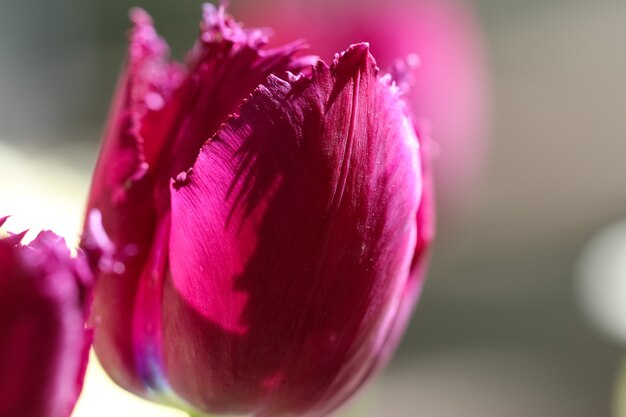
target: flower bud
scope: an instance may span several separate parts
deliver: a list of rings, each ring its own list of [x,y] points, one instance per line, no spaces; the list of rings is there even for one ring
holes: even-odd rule
[[[400,91],[390,76],[381,76],[367,44],[356,44],[336,56],[331,65],[309,58],[293,58],[301,43],[265,50],[266,36],[261,30],[244,30],[220,10],[206,5],[200,38],[184,66],[166,60],[165,47],[144,12],[135,11],[128,68],[123,77],[93,181],[85,239],[114,260],[101,267],[94,300],[95,349],[104,367],[121,386],[150,399],[209,414],[251,414],[257,416],[325,415],[345,401],[392,354],[421,287],[427,249],[433,231],[429,176],[425,162],[426,141],[418,138]]]
[[[84,328],[90,299],[91,273],[81,256],[73,260],[63,240],[51,232],[42,232],[28,245],[19,244],[23,234],[10,236],[0,240],[0,347],[0,417],[22,416],[27,417],[69,417],[81,391],[91,338],[91,332]]]

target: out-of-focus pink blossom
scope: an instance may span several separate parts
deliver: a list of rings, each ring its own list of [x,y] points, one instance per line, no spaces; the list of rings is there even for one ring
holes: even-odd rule
[[[302,45],[298,42],[272,49],[264,48],[268,38],[262,30],[244,30],[220,9],[205,5],[200,37],[184,65],[168,60],[166,46],[144,11],[134,10],[128,63],[117,93],[91,189],[84,244],[99,271],[92,318],[96,330],[94,348],[107,372],[123,387],[147,398],[208,414],[249,414],[257,416],[322,416],[341,404],[393,354],[422,285],[433,224],[426,140],[417,136],[401,92],[390,75],[382,76],[366,44],[354,44],[328,64],[309,57],[293,58]]]
[[[92,275],[83,257],[72,258],[62,238],[51,232],[42,232],[28,246],[20,243],[23,234],[0,238],[0,417],[22,416],[27,417],[69,417],[81,391],[92,333],[84,327],[91,295]],[[1,226],[7,218],[1,218]]]
[[[409,63],[417,67],[408,98],[415,120],[425,118],[431,123],[438,156],[434,165],[437,192],[446,211],[473,195],[479,183],[485,161],[490,111],[488,74],[485,48],[480,27],[469,0],[389,0],[385,1],[363,0],[321,0],[315,1],[293,0],[271,0],[257,1],[249,0],[233,2],[233,6],[245,23],[267,25],[275,30],[275,41],[280,42],[295,38],[305,38],[309,43],[312,53],[318,54],[324,59],[330,59],[345,45],[358,42],[369,42],[374,56],[382,69],[392,68],[399,57],[410,56]]]

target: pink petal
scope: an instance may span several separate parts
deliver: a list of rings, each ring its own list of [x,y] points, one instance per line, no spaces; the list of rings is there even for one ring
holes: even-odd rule
[[[473,195],[484,168],[490,118],[488,59],[480,23],[470,1],[458,0],[387,0],[383,2],[356,0],[344,0],[340,2],[322,1],[267,0],[254,2],[233,2],[237,15],[249,24],[265,24],[275,29],[275,41],[280,42],[302,36],[310,43],[312,52],[318,54],[324,59],[330,59],[337,50],[350,43],[367,41],[381,68],[390,68],[396,59],[415,53],[422,63],[416,72],[412,90],[406,97],[416,118],[426,117],[433,122],[433,138],[441,151],[435,167],[438,195],[448,209],[457,210],[465,199]]]
[[[172,226],[170,242],[171,276],[166,278],[163,301],[165,367],[174,391],[203,411],[217,413],[252,413],[257,416],[316,415],[346,399],[367,375],[390,332],[405,290],[418,235],[416,219],[422,189],[416,137],[398,94],[377,76],[378,71],[365,43],[352,46],[328,68],[322,61],[314,68],[311,78],[287,76],[287,81],[271,75],[208,144],[203,147],[191,174],[172,184]]]
[[[151,18],[141,9],[132,10],[130,18],[134,21],[126,73],[122,77],[94,177],[88,206],[89,218],[94,213],[101,213],[102,227],[87,223],[83,245],[94,259],[102,260],[105,253],[113,264],[100,272],[91,322],[98,330],[95,337],[95,348],[104,367],[120,385],[135,392],[144,393],[146,380],[155,379],[146,375],[139,379],[136,370],[146,368],[141,352],[135,352],[136,339],[134,327],[139,326],[128,319],[143,308],[143,301],[153,296],[142,292],[151,286],[142,282],[151,278],[154,267],[154,241],[158,226],[169,213],[169,180],[192,165],[201,147],[253,89],[271,73],[300,68],[304,61],[295,59],[291,56],[302,47],[302,43],[294,43],[281,48],[262,50],[267,40],[261,31],[245,31],[221,9],[206,4],[199,40],[189,57],[186,69],[168,60],[168,47],[153,28]],[[114,248],[112,255],[108,245],[108,239]]]
[[[90,342],[90,333],[84,326],[90,300],[92,280],[84,258],[70,259],[69,251],[62,239],[50,232],[43,232],[28,246],[17,245],[8,238],[0,241],[0,341],[0,416],[48,417],[69,417],[82,388]]]
[[[153,197],[153,177],[148,173],[149,164],[158,154],[161,144],[145,140],[145,120],[154,109],[154,96],[168,96],[179,82],[180,71],[167,60],[167,47],[164,41],[157,35],[147,14],[136,8],[131,14],[134,25],[131,35],[127,68],[120,81],[109,120],[109,124],[94,175],[88,205],[88,213],[97,212],[102,213],[102,228],[114,246],[115,256],[123,261],[122,268],[102,272],[97,284],[91,323],[97,329],[95,347],[104,366],[118,383],[127,388],[142,389],[142,385],[135,374],[126,370],[134,368],[134,357],[132,340],[132,319],[135,294],[140,274],[147,256],[154,229],[155,217]],[[84,240],[94,243],[103,241],[89,234],[94,228],[86,224],[87,235]],[[94,248],[84,242],[82,246],[89,250],[110,251],[110,248]]]
[[[228,116],[237,111],[242,100],[248,97],[253,90],[271,74],[288,70],[299,70],[304,62],[293,58],[293,54],[303,48],[303,42],[294,42],[275,49],[263,49],[269,40],[262,30],[254,29],[246,31],[228,15],[223,7],[217,8],[207,2],[204,6],[200,37],[187,59],[189,74],[173,98],[161,111],[154,114],[154,119],[160,119],[159,128],[161,134],[167,136],[167,145],[161,156],[158,169],[160,177],[167,188],[169,179],[192,166],[202,145],[215,133]]]
[[[22,240],[26,234],[27,234],[28,230],[24,230],[24,231],[14,234],[16,233],[10,233],[9,236],[3,239],[5,244],[7,245],[11,245],[16,246],[14,245],[19,245]]]
[[[431,162],[433,158],[432,141],[428,127],[421,123],[417,123],[416,132],[420,142],[421,169],[423,188],[422,196],[417,214],[417,240],[415,250],[411,264],[410,274],[402,293],[400,304],[385,343],[383,345],[371,370],[371,374],[384,368],[391,359],[404,334],[421,293],[423,287],[430,258],[430,248],[435,236],[435,200]]]

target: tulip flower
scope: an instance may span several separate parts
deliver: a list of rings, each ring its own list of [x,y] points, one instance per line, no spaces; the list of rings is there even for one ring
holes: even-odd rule
[[[19,416],[28,417],[69,417],[81,391],[92,333],[85,329],[92,277],[87,265],[80,257],[73,259],[63,240],[51,232],[42,232],[28,245],[19,244],[23,234],[14,235],[0,239],[0,352],[0,416],[7,417]],[[1,226],[7,218],[1,218]]]
[[[415,119],[426,118],[432,123],[434,139],[438,149],[437,162],[435,166],[437,190],[443,206],[447,211],[456,209],[473,195],[479,184],[486,154],[489,120],[489,85],[485,47],[479,23],[469,0],[388,0],[384,2],[369,0],[319,0],[315,1],[295,0],[246,0],[233,3],[240,18],[250,24],[270,25],[275,31],[274,39],[279,42],[294,38],[303,38],[310,42],[312,52],[318,54],[324,59],[332,58],[337,50],[351,43],[366,41],[370,43],[372,52],[382,69],[392,68],[396,59],[413,53],[417,55],[413,62],[417,66],[411,90],[407,97]]]
[[[122,76],[92,184],[83,246],[101,257],[91,322],[95,327],[94,348],[104,368],[119,385],[139,395],[200,414],[275,416],[322,416],[339,406],[388,360],[401,335],[422,283],[428,246],[433,234],[432,211],[424,139],[418,139],[400,90],[389,75],[380,74],[367,44],[356,44],[336,56],[331,65],[308,57],[294,58],[303,45],[298,42],[268,50],[266,33],[257,29],[244,30],[220,9],[206,4],[199,39],[183,65],[168,60],[166,43],[157,35],[146,12],[134,10],[128,63]]]

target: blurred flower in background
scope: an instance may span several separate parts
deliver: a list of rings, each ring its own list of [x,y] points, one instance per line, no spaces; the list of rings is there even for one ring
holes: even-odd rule
[[[267,0],[233,2],[233,12],[249,26],[267,26],[273,29],[273,41],[277,43],[302,38],[307,41],[311,51],[329,63],[337,52],[356,42],[368,42],[379,66],[384,70],[392,69],[398,58],[410,57],[409,64],[417,66],[408,99],[416,120],[427,119],[432,127],[431,134],[440,151],[434,165],[437,193],[444,211],[461,211],[459,205],[475,195],[485,166],[490,114],[490,90],[486,52],[481,30],[470,1],[460,0],[390,0],[382,2],[373,0],[317,1]]]
[[[0,416],[51,417],[69,417],[82,389],[91,341],[91,331],[85,328],[85,321],[89,312],[93,279],[85,259],[80,252],[73,259],[63,239],[49,231],[43,231],[28,245],[20,244],[25,233],[0,236]],[[0,228],[5,222],[7,218],[0,218]]]

